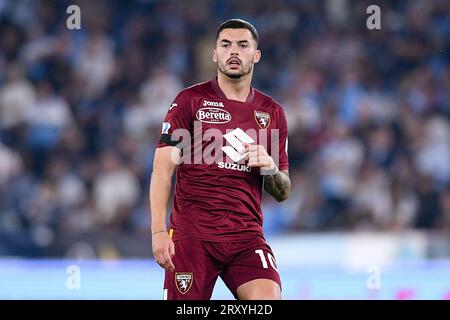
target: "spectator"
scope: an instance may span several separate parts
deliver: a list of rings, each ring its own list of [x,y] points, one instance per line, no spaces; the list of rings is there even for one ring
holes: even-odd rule
[[[111,151],[107,151],[102,155],[101,172],[95,179],[94,184],[93,195],[98,216],[97,217],[100,224],[113,227],[120,227],[127,215],[131,214],[131,210],[136,203],[138,196],[139,188],[138,181],[131,171],[126,168],[115,153]]]

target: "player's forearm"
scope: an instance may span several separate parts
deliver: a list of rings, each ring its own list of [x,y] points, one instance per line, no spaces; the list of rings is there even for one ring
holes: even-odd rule
[[[166,222],[166,215],[168,202],[170,194],[171,184],[171,177],[166,177],[160,173],[154,171],[152,174],[149,196],[150,197],[151,213],[151,233],[167,229]]]
[[[289,196],[291,187],[291,182],[289,176],[285,172],[279,171],[277,174],[269,176],[264,176],[264,185],[265,191],[272,195],[275,199],[279,202],[286,200]]]

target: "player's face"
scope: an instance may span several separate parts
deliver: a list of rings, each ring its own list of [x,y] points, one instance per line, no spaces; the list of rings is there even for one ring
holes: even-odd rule
[[[238,79],[250,73],[253,69],[253,65],[260,60],[261,54],[257,47],[256,41],[253,39],[250,31],[246,29],[223,29],[220,33],[216,43],[216,47],[213,51],[213,61],[217,63],[219,71],[230,78]]]

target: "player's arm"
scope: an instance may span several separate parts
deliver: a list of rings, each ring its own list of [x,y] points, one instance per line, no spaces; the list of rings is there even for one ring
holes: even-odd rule
[[[157,262],[165,269],[172,271],[175,269],[171,259],[175,254],[175,249],[174,244],[167,231],[166,218],[167,207],[171,189],[171,180],[180,156],[180,150],[172,146],[157,148],[155,152],[149,194],[151,209],[151,222],[152,244],[153,253]]]
[[[289,196],[291,187],[291,182],[289,176],[289,174],[287,170],[280,171],[276,169],[276,173],[272,175],[268,175],[264,176],[264,187],[265,191],[272,195],[275,199],[279,202],[286,200]]]
[[[272,195],[278,202],[288,199],[290,193],[291,185],[289,174],[287,170],[280,171],[271,156],[267,152],[264,146],[260,145],[250,145],[246,144],[245,152],[248,152],[248,165],[251,167],[259,167],[264,177],[264,187],[265,191]]]

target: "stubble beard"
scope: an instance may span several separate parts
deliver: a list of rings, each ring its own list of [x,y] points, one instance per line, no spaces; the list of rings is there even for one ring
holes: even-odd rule
[[[251,61],[249,61],[242,69],[241,71],[236,73],[236,72],[228,70],[226,70],[226,65],[221,64],[223,63],[218,62],[218,68],[221,73],[225,75],[231,79],[239,79],[244,76],[248,74],[252,71],[253,66],[253,62]]]

